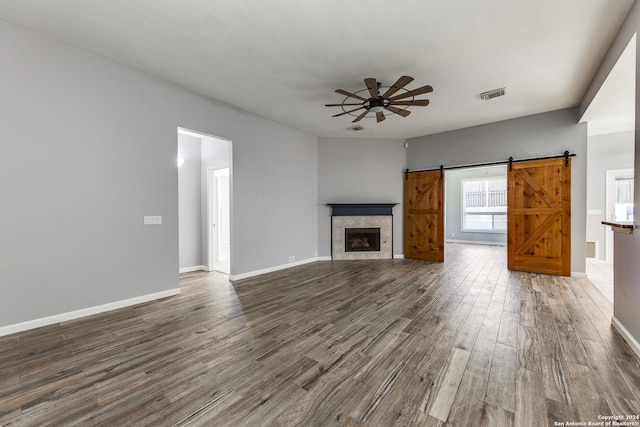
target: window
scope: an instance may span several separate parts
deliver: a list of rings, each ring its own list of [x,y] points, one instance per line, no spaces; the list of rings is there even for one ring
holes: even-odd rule
[[[484,231],[504,233],[507,228],[507,185],[506,178],[498,178],[494,179],[474,180],[462,180],[463,211],[462,216],[462,227],[463,231]]]
[[[620,221],[629,221],[633,220],[634,186],[634,177],[616,177],[615,182],[615,194],[616,198],[615,205],[615,220]]]

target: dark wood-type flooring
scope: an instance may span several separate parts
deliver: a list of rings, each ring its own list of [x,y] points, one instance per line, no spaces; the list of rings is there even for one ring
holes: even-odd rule
[[[27,426],[149,425],[276,426],[541,426],[570,421],[598,421],[598,415],[640,415],[640,364],[624,341],[610,328],[611,307],[588,280],[507,271],[504,248],[449,244],[446,264],[401,260],[319,262],[232,283],[219,273],[195,273],[181,276],[182,295],[1,338],[0,339],[0,424]]]

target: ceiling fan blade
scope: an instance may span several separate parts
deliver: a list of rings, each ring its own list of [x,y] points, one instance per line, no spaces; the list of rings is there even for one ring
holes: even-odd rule
[[[390,105],[401,105],[424,106],[428,106],[429,104],[429,100],[415,100],[411,101],[391,101]]]
[[[369,91],[371,98],[375,98],[377,99],[379,97],[378,90],[377,82],[375,78],[366,78],[365,77],[364,82],[366,86]]]
[[[362,113],[362,114],[352,121],[352,123],[354,123],[358,122],[366,116],[369,112],[369,109]]]
[[[356,94],[352,93],[346,91],[341,89],[339,89],[335,90],[336,93],[344,95],[348,97],[351,97],[362,100],[362,101],[366,101],[367,99]]]
[[[403,117],[407,117],[411,112],[405,109],[402,109],[391,106],[387,106],[386,109]]]
[[[412,77],[408,76],[402,76],[381,96],[384,98],[388,98],[401,89],[409,83],[414,80]]]
[[[414,90],[409,91],[393,97],[389,98],[390,101],[392,101],[412,96],[416,96],[421,94],[428,93],[433,91],[433,89],[430,85],[426,85],[421,87]]]
[[[377,122],[381,122],[381,121],[385,120],[385,116],[384,116],[383,112],[377,112],[376,115]]]
[[[345,106],[361,106],[364,104],[362,103],[343,103],[341,104],[325,104],[326,107]]]
[[[360,107],[355,109],[342,112],[332,116],[333,117],[337,117],[354,112],[364,108],[364,106],[362,106]]]

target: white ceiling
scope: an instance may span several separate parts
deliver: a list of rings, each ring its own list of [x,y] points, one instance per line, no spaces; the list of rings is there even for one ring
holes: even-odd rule
[[[227,0],[0,0],[0,19],[43,33],[169,80],[214,99],[319,136],[407,138],[564,108],[577,105],[634,0],[548,0],[526,1],[500,0],[405,0],[393,2],[378,0]],[[370,117],[361,121],[364,131],[350,132],[351,116],[332,118],[340,109],[324,107],[325,103],[340,103],[344,97],[333,92],[338,88],[353,92],[364,89],[363,77],[372,77],[389,86],[405,73],[416,79],[406,87],[410,90],[429,83],[435,92],[417,97],[431,99],[429,107],[409,107],[412,112],[406,119],[393,114],[380,124]],[[479,93],[506,86],[507,96],[482,102]]]
[[[581,118],[581,122],[588,122],[588,135],[598,135],[633,130],[635,126],[635,95],[636,73],[636,38],[635,34],[619,58],[596,95]]]

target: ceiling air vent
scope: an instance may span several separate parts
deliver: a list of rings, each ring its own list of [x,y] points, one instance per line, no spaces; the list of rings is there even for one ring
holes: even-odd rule
[[[506,87],[496,89],[489,91],[481,93],[480,96],[482,100],[489,100],[497,97],[504,96],[506,93]]]

